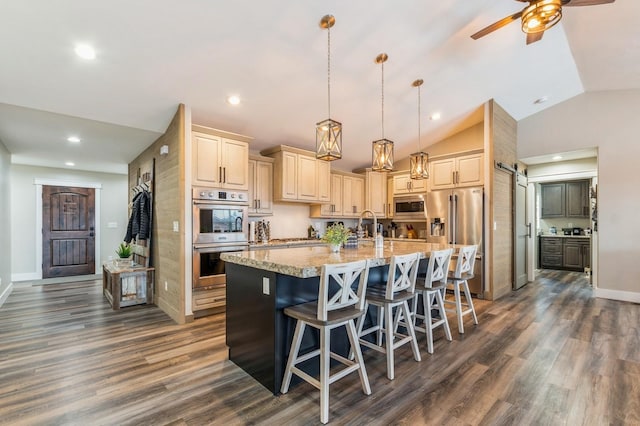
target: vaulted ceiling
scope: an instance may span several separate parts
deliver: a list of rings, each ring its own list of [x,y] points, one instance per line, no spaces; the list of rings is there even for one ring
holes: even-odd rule
[[[527,46],[518,21],[476,41],[468,36],[491,23],[520,10],[524,4],[513,0],[400,0],[299,1],[271,0],[199,1],[137,0],[83,1],[5,0],[0,9],[0,139],[10,151],[14,163],[61,167],[70,160],[76,169],[126,173],[126,165],[164,131],[180,102],[191,108],[194,123],[253,136],[252,151],[283,143],[315,150],[315,123],[327,118],[327,31],[318,27],[322,15],[333,14],[337,22],[331,30],[331,118],[343,122],[344,158],[333,165],[343,171],[370,165],[370,142],[382,137],[382,69],[373,59],[383,51],[390,57],[384,66],[384,137],[395,141],[397,159],[418,150],[417,90],[410,84],[419,77],[425,82],[421,89],[421,144],[423,148],[481,119],[476,110],[491,97],[518,120],[587,91],[640,88],[640,34],[636,24],[640,18],[640,2],[629,0],[591,7],[565,7],[562,22],[546,32],[542,40]],[[81,60],[73,53],[76,43],[91,43],[98,54],[94,61]],[[241,96],[241,105],[234,107],[225,101],[232,93]],[[65,139],[73,133],[83,140],[73,145]],[[428,119],[435,112],[442,114],[438,121]],[[545,103],[534,103],[545,96]]]

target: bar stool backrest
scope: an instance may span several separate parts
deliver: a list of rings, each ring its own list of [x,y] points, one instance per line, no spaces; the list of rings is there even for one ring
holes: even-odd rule
[[[419,261],[420,259],[420,253],[416,252],[405,255],[398,255],[392,256],[390,264],[385,294],[385,299],[392,300],[395,293],[405,290],[410,293],[414,293]]]
[[[473,271],[477,249],[478,245],[472,245],[468,246],[464,246],[459,248],[455,272],[455,277],[462,277],[463,274],[468,273],[473,273]]]
[[[324,264],[321,270],[318,301],[317,319],[323,321],[327,320],[329,311],[345,308],[353,306],[355,310],[362,311],[364,308],[366,287],[368,278],[369,268],[367,259],[359,261],[337,264]],[[359,278],[358,284],[354,292],[353,285]]]
[[[444,249],[446,250],[433,251],[430,253],[428,265],[424,284],[426,288],[432,288],[434,282],[440,282],[442,285],[446,285],[448,271],[453,249]]]

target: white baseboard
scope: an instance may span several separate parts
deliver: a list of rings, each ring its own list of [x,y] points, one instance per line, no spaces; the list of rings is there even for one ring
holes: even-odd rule
[[[617,290],[611,290],[599,288],[594,289],[594,295],[599,298],[630,302],[636,303],[640,303],[640,293],[636,292],[623,291]]]
[[[6,300],[12,291],[13,287],[13,283],[9,283],[5,290],[0,294],[0,308]]]
[[[12,274],[12,281],[15,282],[25,281],[38,280],[42,278],[40,274],[37,272],[33,272],[29,273],[18,273]]]

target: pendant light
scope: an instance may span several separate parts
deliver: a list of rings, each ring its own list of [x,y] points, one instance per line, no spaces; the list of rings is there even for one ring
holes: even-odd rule
[[[382,139],[373,142],[372,159],[372,171],[392,171],[393,167],[393,147],[394,143],[384,137],[384,63],[388,59],[388,55],[385,53],[381,53],[376,57],[375,62],[381,64],[382,86],[382,95],[381,99],[382,109]]]
[[[421,105],[420,88],[423,83],[423,79],[417,79],[412,84],[413,87],[417,87],[418,91],[418,152],[414,153],[410,155],[410,178],[418,180],[422,179],[426,179],[429,177],[428,168],[428,154],[421,151],[421,145],[420,141],[421,137],[421,111],[420,107]]]
[[[316,158],[327,161],[339,160],[342,156],[342,125],[341,123],[331,119],[330,104],[330,29],[335,23],[335,18],[331,15],[325,15],[320,22],[320,28],[327,29],[328,39],[328,65],[327,70],[328,92],[328,118],[316,124]]]

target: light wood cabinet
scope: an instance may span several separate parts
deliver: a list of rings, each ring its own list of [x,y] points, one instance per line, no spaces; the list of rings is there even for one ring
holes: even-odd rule
[[[364,173],[365,179],[365,188],[364,192],[365,196],[364,208],[373,211],[379,219],[387,218],[389,210],[390,204],[388,193],[390,187],[393,188],[393,179],[389,177],[387,172],[377,171],[367,168],[358,172]]]
[[[273,180],[274,201],[314,203],[321,202],[328,202],[330,198],[330,165],[322,160],[317,160],[313,152],[308,151],[284,145],[280,145],[266,150],[261,151],[261,155],[270,157],[274,159]]]
[[[194,185],[236,190],[248,190],[249,186],[248,157],[248,142],[244,140],[238,140],[223,136],[224,132],[209,128],[214,134],[197,131],[192,132],[192,184]],[[193,126],[202,129],[207,129],[200,126]]]
[[[416,193],[422,193],[427,191],[427,179],[421,179],[417,180],[411,179],[409,174],[393,175],[393,194],[398,195]]]
[[[310,209],[310,217],[338,218],[359,217],[359,215],[364,208],[364,194],[365,180],[363,177],[345,172],[340,172],[336,171],[331,173],[330,182],[330,189],[331,197],[328,204],[316,205],[312,205]]]
[[[430,176],[428,180],[430,190],[475,186],[483,185],[483,153],[464,155],[450,158],[435,160],[430,162]]]
[[[250,156],[248,164],[249,178],[249,207],[248,214],[251,216],[261,216],[273,214],[273,166],[274,160],[268,157]]]

